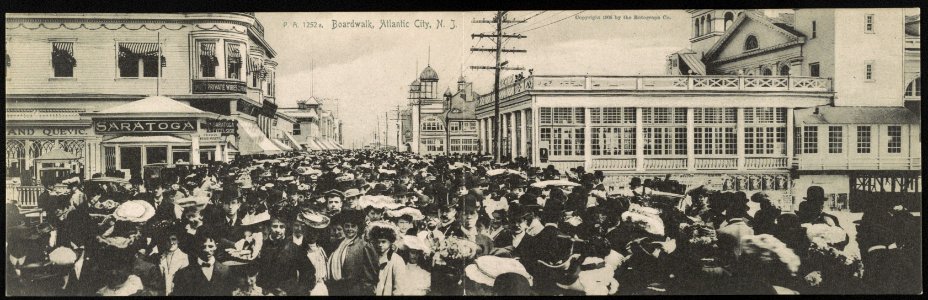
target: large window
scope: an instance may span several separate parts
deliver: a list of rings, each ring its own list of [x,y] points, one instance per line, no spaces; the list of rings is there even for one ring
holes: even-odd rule
[[[263,64],[260,58],[255,57],[251,57],[249,61],[247,71],[250,77],[249,86],[253,88],[260,88],[260,83],[261,75],[263,71]]]
[[[425,120],[422,124],[422,131],[444,131],[444,127],[441,121],[436,118],[432,117],[426,119]]]
[[[786,128],[781,126],[745,126],[745,155],[768,155],[773,154],[780,155],[785,154],[785,142]]]
[[[52,42],[52,64],[54,73],[54,77],[73,77],[73,71],[76,66],[76,61],[74,57],[74,42]]]
[[[888,146],[887,153],[901,153],[901,145],[902,141],[901,134],[901,126],[888,126]]]
[[[636,124],[635,115],[636,109],[632,107],[621,108],[611,107],[605,108],[591,108],[590,111],[591,124]]]
[[[425,150],[429,152],[443,152],[444,150],[444,140],[440,139],[423,139],[421,144],[425,145]]]
[[[478,147],[478,143],[479,143],[478,139],[464,138],[456,138],[451,140],[450,151],[455,152],[477,152],[479,148]]]
[[[216,42],[202,42],[199,47],[200,69],[200,77],[205,78],[212,78],[216,77],[216,70],[219,62],[218,61],[216,50]]]
[[[829,153],[843,153],[843,127],[839,126],[828,126],[828,148]]]
[[[865,17],[865,32],[867,33],[871,33],[873,32],[874,24],[874,15],[872,14],[867,14]]]
[[[476,131],[477,129],[477,122],[473,121],[464,121],[466,122],[461,122],[464,131]]]
[[[556,127],[554,128],[541,128],[541,141],[548,141],[551,148],[550,152],[552,156],[580,156],[584,155],[584,128],[566,128]]]
[[[802,129],[802,153],[809,154],[814,154],[818,152],[818,126],[804,126]]]
[[[293,135],[301,135],[301,128],[300,123],[293,123],[292,132]]]
[[[624,155],[631,156],[635,155],[636,147],[635,141],[636,137],[634,127],[622,127],[618,128],[610,127],[592,127],[591,150],[593,156],[617,156]]]
[[[644,136],[644,155],[687,155],[686,145],[686,127],[647,127],[643,128]]]
[[[236,43],[226,43],[226,52],[227,62],[226,71],[227,75],[226,78],[231,79],[241,80],[241,71],[243,62],[242,59],[242,54],[240,50],[240,44]]]
[[[148,146],[150,147],[146,147],[146,164],[167,163],[167,147],[154,147]]]
[[[694,154],[699,155],[733,155],[737,153],[736,150],[737,137],[735,131],[737,109],[733,108],[693,108],[695,126],[694,131]]]
[[[686,124],[686,108],[642,108],[643,123],[648,124]]]
[[[857,153],[871,153],[871,126],[857,126]]]
[[[127,78],[152,77],[158,77],[160,72],[159,63],[159,53],[160,51],[158,43],[119,43],[119,52],[118,61],[120,77]]]
[[[461,131],[461,122],[455,121],[453,122],[449,122],[449,127],[450,131],[455,132]]]

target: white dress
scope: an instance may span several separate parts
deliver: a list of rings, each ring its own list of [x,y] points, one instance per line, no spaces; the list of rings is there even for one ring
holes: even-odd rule
[[[309,246],[307,256],[315,268],[316,281],[316,285],[310,292],[310,296],[328,296],[328,291],[324,281],[327,275],[327,256],[324,250],[320,247],[314,244]]]

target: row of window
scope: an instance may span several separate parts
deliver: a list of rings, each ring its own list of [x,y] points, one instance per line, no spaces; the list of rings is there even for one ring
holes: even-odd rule
[[[584,108],[548,108],[542,107],[540,111],[540,123],[544,125],[584,125]],[[592,124],[636,124],[636,108],[632,107],[622,108],[590,108],[590,120]],[[642,118],[644,124],[687,124],[687,108],[673,108],[665,107],[651,108],[642,108]],[[737,108],[694,108],[694,124],[735,124],[737,120]],[[786,108],[758,107],[756,108],[744,108],[745,123],[753,123],[762,124],[773,123],[786,124]]]
[[[797,143],[796,153],[814,154],[818,153],[818,126],[804,126],[796,133],[797,138],[801,138],[801,143]],[[866,154],[872,152],[872,130],[871,126],[856,126],[856,153]],[[841,126],[828,126],[828,153],[835,154],[844,152],[843,129],[845,128]],[[902,126],[888,126],[887,133],[888,138],[886,142],[887,153],[901,153],[902,147]]]
[[[450,150],[452,152],[477,152],[479,149],[479,139],[463,138],[465,139],[451,139]]]
[[[217,69],[223,66],[225,79],[246,80],[242,75],[242,69],[245,64],[243,52],[244,44],[237,41],[226,41],[213,40],[197,42],[199,66],[198,71],[198,78],[217,78]],[[152,78],[161,76],[161,68],[166,67],[167,63],[159,43],[119,42],[117,46],[117,57],[118,77],[123,78]],[[51,59],[53,70],[53,76],[57,78],[69,78],[74,77],[74,70],[77,66],[74,42],[52,41],[51,46]],[[262,79],[267,79],[269,93],[273,96],[273,74],[268,72],[264,67],[260,59],[252,59],[247,66],[247,71],[251,76],[249,83],[251,87],[259,87]],[[218,44],[224,44],[225,59],[220,60],[216,48]]]
[[[422,143],[425,147],[425,151],[432,152],[443,152],[444,150],[444,140],[440,139],[421,139]]]
[[[470,131],[477,131],[477,125],[476,121],[450,121],[449,124],[449,128],[451,132]],[[423,127],[424,132],[425,131],[425,127]]]

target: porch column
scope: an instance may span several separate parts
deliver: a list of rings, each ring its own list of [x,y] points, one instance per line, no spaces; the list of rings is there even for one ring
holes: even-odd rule
[[[528,139],[526,135],[526,126],[527,122],[526,118],[530,112],[526,109],[527,110],[520,110],[520,139],[519,156],[527,157],[527,141]]]
[[[200,138],[198,134],[195,134],[191,136],[191,157],[190,162],[192,165],[195,164],[200,164],[199,153],[200,147],[199,142],[199,138]]]
[[[532,152],[532,166],[539,166],[540,162],[539,156],[540,142],[540,111],[538,105],[533,105],[531,109],[532,117],[532,122],[533,126],[532,135],[533,135],[532,142],[533,146],[531,150]]]
[[[790,107],[791,108],[786,108],[786,134],[785,138],[786,142],[786,163],[785,167],[789,168],[792,166],[795,155],[795,144],[796,142],[795,137],[794,112],[794,108]]]
[[[736,143],[738,160],[737,161],[737,170],[745,170],[745,132],[744,128],[745,124],[744,119],[744,108],[737,108],[737,123],[736,127],[737,135]]]
[[[644,171],[644,147],[645,139],[644,141],[643,122],[643,109],[640,107],[636,107],[636,133],[635,137],[636,153],[636,171]]]
[[[695,171],[695,151],[694,146],[695,142],[694,119],[694,108],[687,108],[687,129],[686,142],[688,146],[687,149],[687,171]]]
[[[515,117],[516,112],[510,112],[509,115],[509,119],[508,123],[510,124],[509,127],[511,127],[509,135],[510,149],[510,160],[514,159],[517,155],[516,141],[515,136],[516,138],[516,131],[515,124],[516,126]]]
[[[591,108],[587,107],[584,110],[584,169],[591,173],[592,162],[591,147],[592,134],[591,127]]]
[[[143,168],[146,164],[147,160],[147,146],[143,145],[142,144],[140,152],[140,156],[141,160],[140,164]]]
[[[480,144],[479,152],[484,152],[483,149],[484,142],[483,139],[484,135],[483,128],[483,124],[482,119],[478,119],[478,129],[477,127],[478,132],[478,136],[479,146]]]

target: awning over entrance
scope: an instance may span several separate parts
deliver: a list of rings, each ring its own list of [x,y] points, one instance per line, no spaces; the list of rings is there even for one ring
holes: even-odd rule
[[[277,139],[271,139],[271,142],[276,146],[282,150],[285,151],[292,151],[293,149],[281,141]]]
[[[323,150],[322,146],[318,144],[315,140],[310,138],[311,139],[307,139],[307,141],[305,144],[305,145],[308,150],[315,151],[319,151]]]
[[[102,142],[105,143],[113,143],[136,144],[187,144],[187,145],[191,144],[191,141],[179,137],[168,135],[156,135],[154,136],[121,136],[108,140]]]
[[[285,138],[286,136],[286,141],[290,144],[294,146],[295,150],[302,150],[302,147],[295,139],[291,134],[284,132]]]
[[[284,152],[278,147],[268,138],[264,134],[260,129],[257,124],[252,121],[244,120],[239,120],[238,125],[240,136],[240,141],[238,145],[239,149],[241,155],[266,154],[270,155]]]

